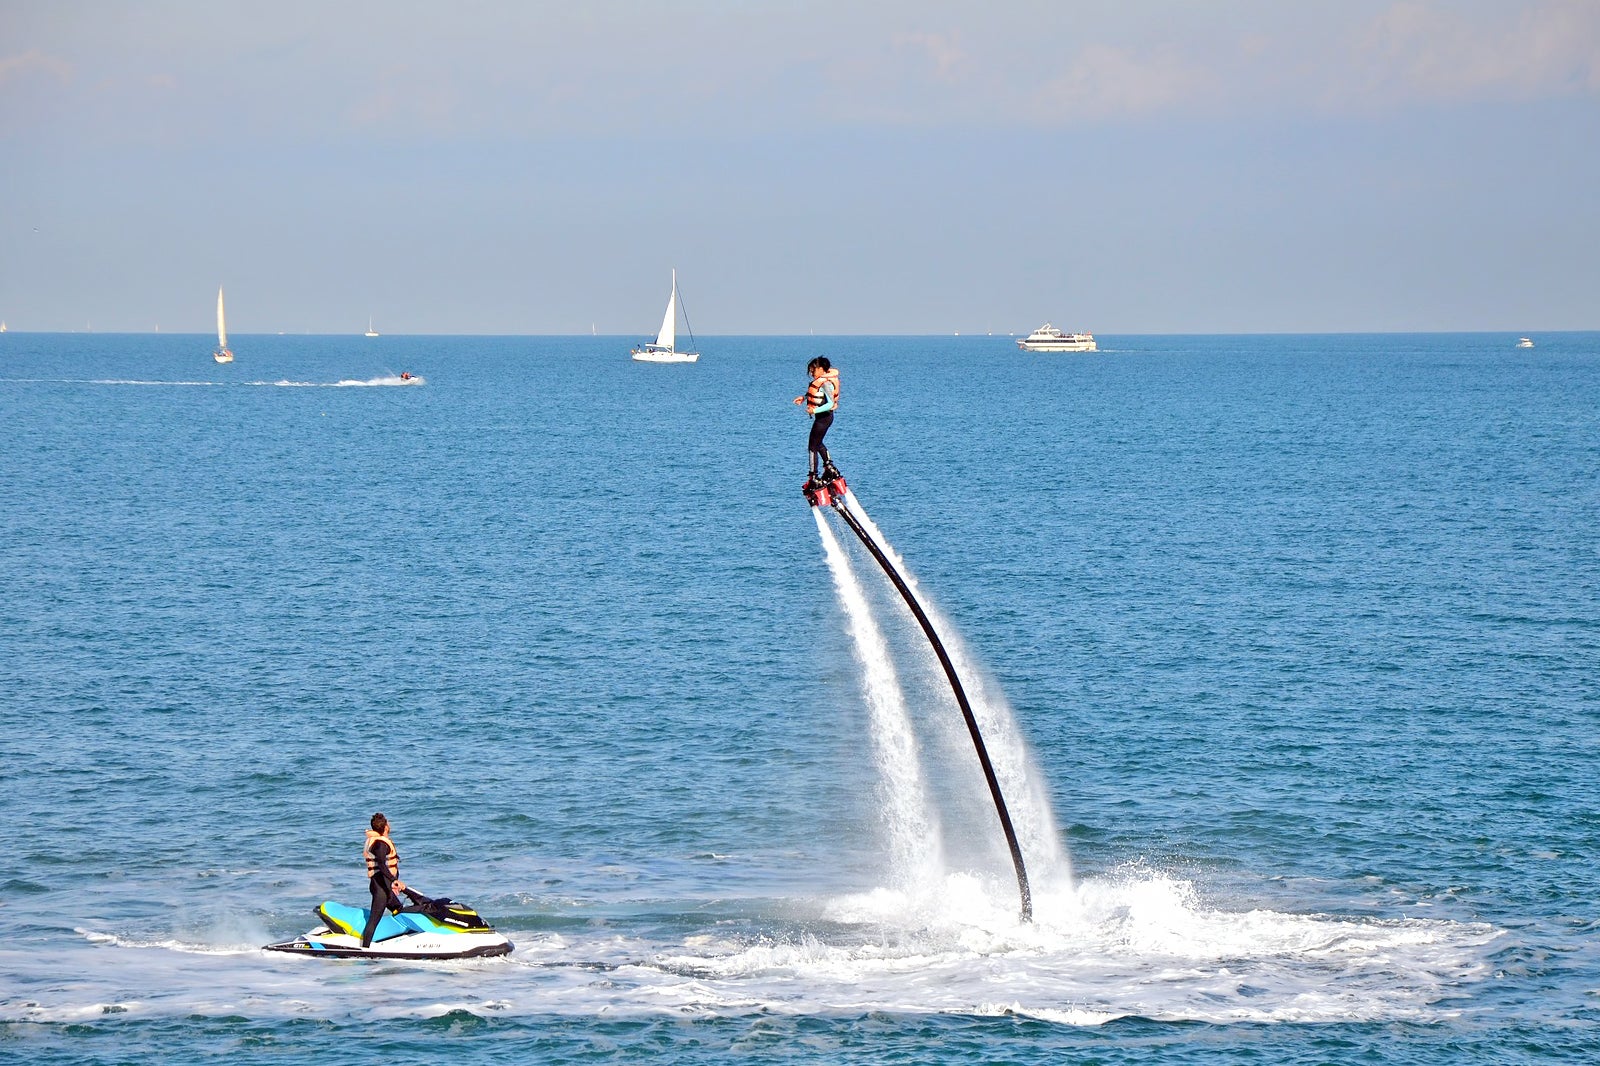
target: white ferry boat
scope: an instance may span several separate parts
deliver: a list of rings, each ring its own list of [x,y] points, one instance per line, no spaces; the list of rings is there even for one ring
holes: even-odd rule
[[[1018,347],[1025,351],[1050,352],[1094,352],[1098,350],[1093,334],[1084,332],[1076,333],[1065,333],[1048,322],[1025,337],[1017,340]]]
[[[1534,348],[1534,343],[1530,338],[1526,337],[1521,337],[1516,346],[1518,348]]]

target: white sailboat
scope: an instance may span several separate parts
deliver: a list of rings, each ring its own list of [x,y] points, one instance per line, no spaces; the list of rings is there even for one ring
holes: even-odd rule
[[[234,355],[227,345],[224,305],[223,288],[219,286],[217,305],[218,348],[213,354],[214,360],[218,363],[231,363],[234,359]]]
[[[373,321],[371,316],[369,316],[369,324],[368,329],[365,334],[366,337],[377,337],[380,335],[373,329]]]
[[[661,328],[655,342],[631,349],[632,358],[637,361],[666,363],[693,362],[698,361],[699,353],[692,351],[677,351],[676,346],[676,319],[678,300],[675,268],[672,273],[672,287]],[[693,334],[690,328],[690,341],[693,345]],[[685,323],[688,328],[687,316],[685,312]]]

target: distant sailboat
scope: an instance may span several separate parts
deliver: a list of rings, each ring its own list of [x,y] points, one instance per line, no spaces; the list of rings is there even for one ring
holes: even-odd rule
[[[373,329],[373,321],[371,316],[369,316],[369,327],[365,334],[366,337],[377,337],[380,335]]]
[[[637,361],[669,363],[698,361],[699,353],[692,351],[680,352],[675,348],[678,295],[675,268],[672,273],[672,287],[661,328],[654,344],[648,344],[631,349],[632,358]],[[692,329],[688,330],[692,347],[693,343]],[[687,316],[685,312],[685,323],[688,328]]]
[[[234,360],[234,355],[228,347],[225,322],[223,288],[219,286],[217,305],[218,348],[212,355],[217,364],[230,363]]]

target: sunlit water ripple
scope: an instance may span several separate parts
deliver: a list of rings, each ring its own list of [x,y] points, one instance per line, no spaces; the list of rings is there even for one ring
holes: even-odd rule
[[[1107,338],[1099,355],[1027,356],[1003,338],[704,338],[698,365],[640,366],[610,338],[235,338],[236,364],[215,367],[203,337],[0,335],[0,722],[7,738],[0,761],[0,1055],[37,1061],[409,1057],[496,1061],[1039,1061],[1042,1054],[1105,1062],[1584,1061],[1600,1038],[1600,771],[1600,335],[1553,335],[1519,352],[1501,335]],[[906,562],[973,675],[1030,854],[1037,921],[1021,924],[1008,857],[944,679],[864,553],[839,535],[892,660],[861,658],[799,485],[805,461],[800,368],[819,351],[844,367],[844,402],[829,444],[877,528]],[[410,882],[473,903],[518,945],[508,958],[448,963],[317,963],[258,950],[307,929],[322,898],[362,902],[361,829],[374,808],[392,817]],[[905,852],[935,832],[927,862]]]

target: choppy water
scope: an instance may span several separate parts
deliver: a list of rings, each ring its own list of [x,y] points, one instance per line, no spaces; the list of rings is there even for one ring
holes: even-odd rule
[[[233,366],[212,365],[205,338],[11,334],[0,349],[0,1056],[37,1061],[458,1059],[463,1062],[786,1061],[1409,1062],[1585,1061],[1600,1040],[1600,336],[1419,336],[1108,338],[1100,355],[1026,356],[1003,338],[705,338],[696,366],[634,365],[617,339],[238,337]],[[860,500],[960,641],[1028,853],[1037,921],[1020,925],[1009,860],[943,677],[866,557],[839,526],[834,560],[799,494],[806,425],[790,401],[818,351],[844,367],[844,404],[829,442]],[[408,882],[473,903],[518,945],[510,958],[457,963],[319,963],[258,950],[308,928],[321,898],[362,902],[361,829],[374,808],[392,817]]]

